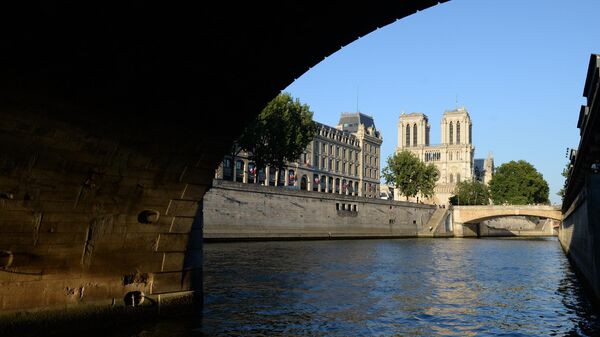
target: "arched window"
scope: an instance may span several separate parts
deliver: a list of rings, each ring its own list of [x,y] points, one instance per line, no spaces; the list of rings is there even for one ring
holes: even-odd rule
[[[449,152],[449,160],[452,161],[453,159],[453,157],[452,152]]]
[[[410,147],[410,125],[407,125],[406,128],[406,147]]]
[[[452,183],[453,183],[453,174],[450,174],[449,178],[449,182]]]
[[[457,183],[460,183],[461,179],[461,178],[459,173],[457,173],[456,177]]]
[[[449,144],[453,144],[453,124],[451,121],[449,124]]]
[[[413,126],[413,146],[416,146],[418,142],[417,139],[417,127],[416,122]]]
[[[469,144],[472,144],[472,126],[470,123],[469,128],[469,138],[468,136],[469,140]]]
[[[460,140],[460,122],[457,122],[456,127],[456,144],[460,144],[461,143]]]

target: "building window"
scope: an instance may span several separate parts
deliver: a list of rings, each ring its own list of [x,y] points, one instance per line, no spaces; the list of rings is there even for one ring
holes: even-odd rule
[[[452,161],[453,159],[453,153],[451,152],[449,152],[449,160]]]
[[[335,171],[338,172],[339,170],[339,161],[336,160],[335,165]]]
[[[449,182],[451,183],[455,182],[453,180],[453,174],[450,174],[449,178]]]
[[[456,174],[456,179],[457,183],[460,183],[461,181],[461,177],[459,173]]]
[[[449,144],[453,144],[453,124],[454,123],[450,122],[449,127]]]
[[[406,130],[406,147],[410,147],[410,125],[407,125]]]
[[[417,137],[417,127],[416,122],[413,126],[413,146],[417,146],[418,142]]]
[[[472,125],[469,125],[469,138],[468,136],[469,140],[469,144],[472,144]]]
[[[333,169],[332,163],[332,159],[329,159],[328,162],[328,170],[332,171]]]
[[[457,122],[456,127],[456,144],[460,144],[461,143],[460,140],[460,122]]]

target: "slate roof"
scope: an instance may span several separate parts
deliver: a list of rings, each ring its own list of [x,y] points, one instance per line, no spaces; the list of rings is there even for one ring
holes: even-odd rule
[[[363,123],[366,129],[372,126],[375,127],[373,117],[364,114],[359,112],[354,112],[352,113],[342,113],[339,120],[338,125],[342,125],[342,130],[354,133],[358,131],[358,125]]]

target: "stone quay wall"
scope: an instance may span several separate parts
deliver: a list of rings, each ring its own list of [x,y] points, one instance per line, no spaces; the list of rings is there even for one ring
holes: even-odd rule
[[[283,239],[371,238],[384,237],[416,237],[424,228],[435,211],[436,206],[353,196],[286,189],[286,188],[237,183],[215,179],[212,189],[207,192],[204,199],[204,239],[208,241],[222,240]]]
[[[563,249],[583,281],[590,290],[596,303],[600,304],[600,257],[600,208],[597,206],[600,202],[600,175],[588,175],[582,188],[569,209],[565,213],[564,218],[559,228],[558,238]]]

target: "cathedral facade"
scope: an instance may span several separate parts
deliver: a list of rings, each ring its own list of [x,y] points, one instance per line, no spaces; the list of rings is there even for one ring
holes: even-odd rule
[[[490,182],[493,172],[493,159],[490,154],[487,159],[474,159],[474,153],[475,149],[472,142],[472,123],[468,111],[464,108],[458,108],[444,113],[441,122],[441,144],[435,145],[430,145],[430,124],[427,116],[422,113],[401,113],[398,125],[398,141],[397,152],[408,150],[417,156],[422,162],[434,164],[439,171],[439,177],[434,190],[435,194],[430,198],[414,197],[411,201],[434,203],[439,205],[448,204],[449,197],[453,196],[457,183],[466,180],[476,179],[486,184]],[[405,200],[396,189],[395,200]]]

